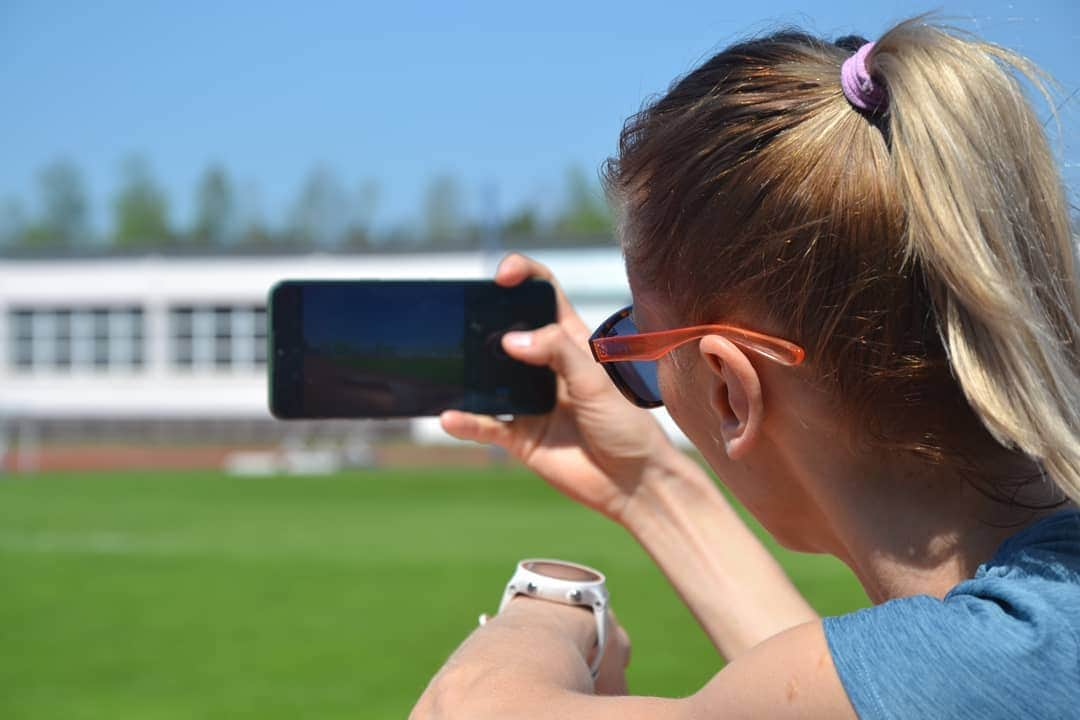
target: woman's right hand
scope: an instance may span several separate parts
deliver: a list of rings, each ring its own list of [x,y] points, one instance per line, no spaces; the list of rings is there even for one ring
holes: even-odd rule
[[[570,304],[547,267],[525,256],[512,254],[503,259],[495,275],[496,284],[513,287],[532,277],[551,281],[557,296],[557,322],[535,331],[505,335],[502,346],[511,357],[530,364],[548,366],[557,374],[557,399],[555,409],[543,416],[519,416],[509,421],[457,411],[446,411],[441,418],[443,428],[454,437],[500,445],[561,492],[621,523],[624,509],[651,469],[678,454],[651,413],[631,404],[621,395],[587,346],[590,332]]]
[[[558,322],[530,333],[530,343],[518,344],[510,333],[503,340],[508,354],[527,363],[550,366],[558,376],[555,410],[545,416],[520,416],[506,423],[490,417],[452,411],[442,414],[443,427],[456,437],[501,445],[558,490],[626,526],[652,556],[723,655],[731,661],[780,631],[819,619],[765,547],[747,527],[703,469],[673,446],[652,414],[627,402],[588,349],[589,331],[567,301],[546,267],[520,255],[510,255],[502,261],[495,278],[500,285],[515,286],[530,277],[544,278],[557,287]]]

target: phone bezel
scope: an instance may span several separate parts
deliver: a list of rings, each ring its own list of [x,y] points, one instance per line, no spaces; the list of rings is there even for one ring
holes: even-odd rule
[[[267,343],[268,403],[271,414],[278,419],[303,419],[301,395],[302,383],[302,353],[296,349],[300,347],[300,320],[294,316],[299,315],[301,306],[298,294],[302,282],[285,280],[275,284],[268,293],[267,314]],[[278,301],[284,294],[297,292],[297,297],[290,307],[285,301]],[[276,341],[287,335],[290,342],[280,343]],[[291,378],[293,382],[286,382],[286,378]]]
[[[267,307],[268,377],[269,409],[274,417],[284,420],[317,419],[405,418],[422,416],[406,414],[354,415],[325,414],[309,412],[304,403],[302,308],[302,288],[309,285],[346,285],[355,284],[404,286],[433,284],[462,287],[465,293],[490,290],[505,301],[515,292],[542,292],[543,316],[529,318],[528,329],[534,329],[556,321],[555,291],[550,283],[541,279],[531,279],[517,286],[506,288],[485,280],[434,280],[400,279],[391,280],[289,279],[275,284],[269,294]],[[466,407],[461,409],[503,415],[544,414],[553,410],[556,400],[556,379],[551,369],[528,365],[506,358],[510,362],[519,364],[530,377],[531,392],[527,398],[514,392],[507,407],[486,406],[481,410]]]

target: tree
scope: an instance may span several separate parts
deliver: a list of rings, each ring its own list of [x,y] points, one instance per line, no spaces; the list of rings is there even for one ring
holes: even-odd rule
[[[114,200],[114,226],[113,243],[115,248],[122,250],[136,250],[160,247],[169,243],[172,237],[169,223],[167,198],[156,183],[148,165],[141,157],[136,156],[128,159],[123,166],[121,187]]]
[[[291,233],[296,244],[303,247],[331,247],[342,242],[349,221],[349,203],[347,194],[335,172],[325,165],[319,165],[310,172],[301,189],[292,213]]]
[[[242,248],[255,251],[263,251],[272,250],[278,243],[278,239],[259,219],[254,219],[242,229],[237,240],[237,245]]]
[[[19,243],[26,229],[25,213],[21,203],[18,198],[11,196],[0,201],[0,248],[11,248]]]
[[[503,226],[503,233],[511,239],[532,238],[538,235],[540,230],[540,218],[535,208],[531,206],[524,206],[505,219]]]
[[[235,205],[231,183],[224,168],[215,164],[205,170],[199,183],[196,195],[196,215],[192,235],[194,243],[202,247],[221,247],[227,244],[234,232],[235,216]]]
[[[17,244],[32,250],[58,250],[69,249],[85,242],[89,236],[88,217],[88,203],[81,174],[77,167],[69,161],[59,160],[46,166],[38,173],[38,189],[40,200],[40,215],[31,223],[23,228]]]
[[[602,192],[596,183],[590,183],[581,167],[574,166],[567,171],[567,198],[565,207],[556,219],[555,228],[558,233],[573,237],[595,240],[613,234],[613,221],[612,216]]]
[[[353,250],[368,250],[374,248],[374,238],[373,223],[379,195],[378,183],[370,178],[361,182],[353,197],[354,201],[351,205],[351,213],[342,244],[346,248]]]
[[[232,212],[236,228],[235,247],[258,252],[271,251],[281,240],[280,233],[276,233],[267,225],[262,209],[261,193],[256,181],[237,182],[232,194],[234,199]]]
[[[416,247],[417,232],[411,224],[407,223],[397,223],[381,235],[378,245],[380,249],[398,252],[407,251]]]
[[[444,249],[460,246],[465,226],[461,207],[462,201],[460,188],[454,177],[447,175],[441,175],[434,178],[429,184],[425,192],[423,208],[424,229],[427,243],[436,248]]]

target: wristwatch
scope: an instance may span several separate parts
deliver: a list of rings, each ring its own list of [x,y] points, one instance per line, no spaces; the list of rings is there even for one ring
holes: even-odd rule
[[[590,668],[593,678],[597,675],[606,644],[606,614],[609,598],[604,575],[595,569],[583,565],[555,559],[526,559],[520,561],[504,592],[499,608],[500,613],[513,597],[519,594],[564,604],[583,606],[592,610],[596,623],[596,634],[597,640],[596,653]],[[486,623],[487,615],[480,615],[480,625]]]

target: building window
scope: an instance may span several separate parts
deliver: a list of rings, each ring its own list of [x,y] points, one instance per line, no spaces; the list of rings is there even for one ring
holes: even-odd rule
[[[33,365],[33,313],[28,310],[14,310],[9,313],[9,346],[12,351],[11,365],[15,368],[21,370],[29,370]]]
[[[8,312],[8,331],[11,367],[20,372],[54,372],[130,370],[142,369],[144,362],[144,314],[142,308],[130,306],[80,308],[64,307],[16,307]]]
[[[186,370],[215,368],[220,371],[242,371],[263,368],[266,363],[266,313],[264,307],[253,305],[177,306],[170,309],[170,354],[172,366]]]

